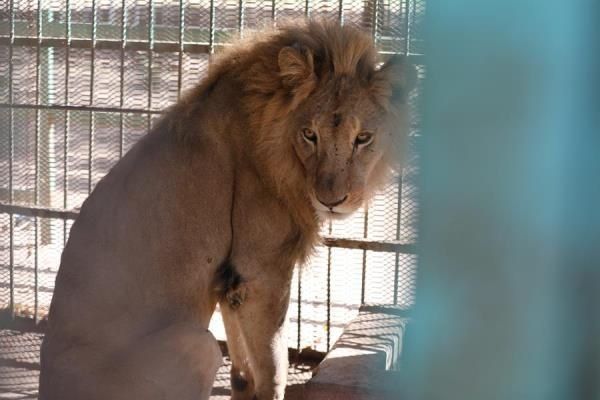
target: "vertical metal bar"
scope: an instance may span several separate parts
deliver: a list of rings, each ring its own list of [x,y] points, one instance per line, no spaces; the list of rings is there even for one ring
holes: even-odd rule
[[[305,0],[305,13],[304,13],[306,18],[310,17],[310,0]]]
[[[148,26],[148,35],[149,45],[147,54],[148,60],[148,82],[147,117],[147,130],[149,131],[151,128],[151,116],[150,112],[152,105],[152,72],[153,62],[154,40],[154,5],[152,0],[150,0],[148,5],[149,9]]]
[[[210,0],[209,21],[209,54],[213,55],[214,51],[215,31],[215,7],[214,0]]]
[[[339,5],[338,14],[338,21],[340,25],[343,25],[344,23],[344,10],[343,8],[344,4],[344,0],[339,0],[338,7]]]
[[[63,146],[63,185],[64,189],[63,194],[63,208],[67,209],[68,195],[68,135],[70,123],[70,111],[66,110],[65,112]],[[70,105],[69,90],[70,58],[71,34],[71,27],[70,0],[66,0],[66,35],[67,41],[66,45],[65,78],[65,104]],[[63,219],[63,248],[66,244],[67,236],[67,220]]]
[[[51,197],[56,188],[56,183],[53,174],[55,170],[53,162],[55,154],[55,150],[54,146],[56,133],[56,121],[52,112],[43,113],[44,119],[49,128],[40,133],[41,163],[39,183],[40,201],[43,204],[50,204]],[[49,47],[42,50],[45,57],[42,61],[41,77],[42,81],[40,83],[44,85],[46,89],[40,101],[45,104],[58,104],[59,102],[56,97],[57,92],[56,71],[55,60],[56,62],[57,49],[53,47]],[[49,244],[52,240],[51,220],[43,220],[40,227],[41,231],[42,244]],[[60,14],[49,11],[47,15],[48,19],[48,23],[54,26],[60,26]],[[42,36],[45,28],[42,25]]]
[[[397,212],[396,235],[396,240],[400,239],[401,226],[403,186],[404,170],[402,169],[398,178]],[[404,0],[404,13],[405,19],[404,32],[404,47],[403,52],[406,57],[409,53],[410,39],[410,25],[409,21],[410,9],[410,0]],[[394,285],[393,290],[393,304],[398,305],[398,293],[400,253],[395,253]]]
[[[418,1],[425,1],[423,0],[413,0],[412,2],[412,6],[410,12],[411,16],[411,20],[414,22],[416,20],[417,16],[416,12],[417,8],[417,5]],[[410,52],[410,38],[412,33],[411,30],[411,24],[409,20],[408,26],[408,30],[409,40],[408,49]]]
[[[183,57],[184,45],[184,0],[179,0],[179,35],[178,39],[179,43],[178,62],[178,76],[177,87],[178,99],[181,98],[182,78]]]
[[[271,19],[273,27],[275,25],[276,15],[276,0],[271,0]]]
[[[40,231],[38,227],[39,223],[37,215],[34,219],[34,250],[35,248],[34,257],[34,323],[37,324],[38,320],[38,304],[39,298],[38,293],[39,287],[38,283],[39,259],[39,243],[38,236]],[[37,148],[37,142],[36,145]]]
[[[373,17],[372,34],[374,42],[376,45],[378,42],[378,29],[379,9],[379,1],[377,0],[373,0]]]
[[[239,37],[242,38],[243,36],[243,30],[244,10],[244,0],[239,0],[238,5],[238,27]]]
[[[326,331],[326,347],[327,353],[330,349],[331,329],[331,257],[332,250],[330,246],[327,249],[327,297],[326,308],[327,312]],[[332,233],[332,223],[333,222],[329,221],[328,234],[331,235]]]
[[[41,0],[37,0],[38,13],[36,35],[37,39],[36,44],[36,68],[35,91],[35,99],[36,105],[40,105],[40,91],[41,69],[41,28],[42,20],[41,15],[42,11],[41,6]],[[40,111],[37,107],[35,113],[36,122],[35,133],[35,149],[34,192],[34,199],[35,205],[39,205],[39,189],[38,185],[39,177],[39,157]],[[37,229],[37,222],[36,227]]]
[[[9,309],[12,319],[14,316],[14,264],[14,215],[11,213],[9,217],[9,292],[10,290]],[[9,56],[8,89],[9,104],[13,105],[13,62],[14,26],[14,1],[10,0],[9,7],[9,22],[10,26],[9,49]],[[9,188],[9,203],[13,204],[13,165],[14,161],[13,114],[12,106],[9,110],[8,132],[9,130],[9,180],[8,184]]]
[[[96,0],[92,0],[92,40],[90,78],[90,105],[94,105],[94,95],[95,55],[96,39],[97,29]],[[88,166],[88,193],[90,193],[92,189],[92,168],[93,146],[94,118],[94,111],[90,112],[89,131]]]
[[[366,287],[366,278],[367,256],[367,251],[363,249],[362,256],[362,261],[361,284],[361,305],[365,303]],[[368,237],[368,231],[369,211],[367,207],[365,210],[365,214],[363,230],[363,237],[366,238]]]
[[[9,215],[9,293],[9,309],[11,318],[14,318],[14,293],[15,289],[14,282],[14,216],[11,212]]]
[[[299,355],[301,348],[301,314],[302,306],[301,308],[302,298],[302,272],[303,268],[298,266],[298,278],[297,301],[297,350]]]
[[[400,240],[401,224],[402,205],[403,179],[403,170],[401,170],[400,175],[398,181],[397,209],[396,235],[396,240]],[[399,272],[399,260],[400,256],[397,251],[395,254],[394,287],[393,288],[393,304],[396,305],[398,304],[398,294]]]
[[[36,72],[35,93],[36,105],[40,105],[41,59],[41,26],[42,22],[41,13],[41,0],[38,0],[37,5],[38,14],[36,32]],[[39,206],[39,182],[40,156],[39,152],[40,134],[40,111],[36,107],[35,116],[36,120],[35,133],[35,152],[34,203]],[[38,237],[40,233],[38,216],[34,220],[35,249],[34,266],[34,324],[38,322],[38,281],[39,253],[38,249],[40,241]]]
[[[125,68],[125,49],[127,37],[127,23],[126,4],[126,0],[122,0],[121,5],[121,38],[120,61],[120,92],[119,107],[121,110],[124,106],[124,80],[125,76],[124,72]],[[124,116],[123,112],[120,112],[119,135],[119,158],[123,157],[124,141]]]
[[[410,39],[411,41],[410,34],[410,15],[411,9],[410,4],[410,0],[403,0],[405,1],[404,5],[405,5],[404,11],[405,19],[404,34],[405,42],[404,51],[404,55],[407,56],[410,50]],[[412,9],[413,13],[415,8],[413,5]]]

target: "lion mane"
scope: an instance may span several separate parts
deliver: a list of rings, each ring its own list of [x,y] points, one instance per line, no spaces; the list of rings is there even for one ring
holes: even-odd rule
[[[388,111],[391,123],[395,125],[398,132],[378,168],[370,177],[368,199],[388,180],[390,172],[402,165],[405,141],[405,125],[408,119],[405,104],[406,97],[416,83],[416,71],[402,59],[390,61],[379,74],[375,73],[379,58],[370,36],[365,32],[351,25],[341,26],[336,22],[320,19],[297,23],[288,22],[279,29],[272,29],[254,33],[223,51],[212,63],[206,80],[176,105],[166,118],[175,120],[173,131],[184,140],[193,140],[195,120],[193,116],[202,105],[203,99],[222,79],[236,81],[245,113],[241,116],[248,125],[247,144],[267,188],[287,204],[306,240],[303,246],[296,249],[295,259],[303,262],[317,241],[318,224],[311,209],[307,207],[307,180],[297,159],[278,128],[278,124],[297,108],[299,103],[307,99],[321,80],[334,80],[343,76],[369,85],[369,94],[375,102]],[[307,75],[282,73],[278,60],[281,49],[288,46],[298,48],[308,57],[313,71]]]

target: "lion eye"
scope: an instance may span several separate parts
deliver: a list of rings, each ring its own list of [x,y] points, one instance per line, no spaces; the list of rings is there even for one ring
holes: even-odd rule
[[[369,132],[362,132],[356,137],[355,141],[355,145],[366,145],[372,142],[374,136],[373,133]]]
[[[317,133],[312,130],[308,128],[304,128],[302,131],[304,139],[310,142],[315,143],[316,143],[317,139]]]

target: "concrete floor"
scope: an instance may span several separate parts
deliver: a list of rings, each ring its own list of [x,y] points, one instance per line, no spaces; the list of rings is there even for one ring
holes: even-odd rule
[[[0,330],[0,400],[36,400],[37,396],[39,369],[39,348],[43,337],[42,333],[22,332],[14,330]],[[288,389],[286,393],[286,400],[301,399],[304,384],[311,376],[311,372],[315,364],[304,363],[300,364],[291,363],[288,374]],[[230,362],[228,358],[224,356],[224,365],[219,369],[210,400],[225,400],[230,398],[231,390],[229,383],[229,372]]]

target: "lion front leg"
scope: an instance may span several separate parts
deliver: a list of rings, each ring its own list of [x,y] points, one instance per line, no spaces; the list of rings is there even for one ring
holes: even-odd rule
[[[289,300],[290,279],[281,277],[255,277],[244,281],[237,287],[229,291],[222,303],[222,308],[226,308],[224,319],[228,335],[232,334],[233,337],[228,337],[228,344],[233,347],[233,352],[238,360],[233,360],[236,369],[244,366],[246,362],[250,369],[245,378],[249,384],[254,386],[254,394],[251,398],[260,400],[283,399],[287,380],[288,357],[287,352],[287,341],[285,329],[286,316]],[[232,375],[233,398],[245,399],[249,397],[248,386],[242,385],[237,385],[240,393],[236,393],[236,377]]]
[[[225,300],[220,303],[221,312],[226,332],[228,352],[231,363],[230,380],[232,392],[232,400],[253,400],[255,393],[255,389],[253,377],[250,368],[247,349],[240,328],[236,311],[238,307]]]

